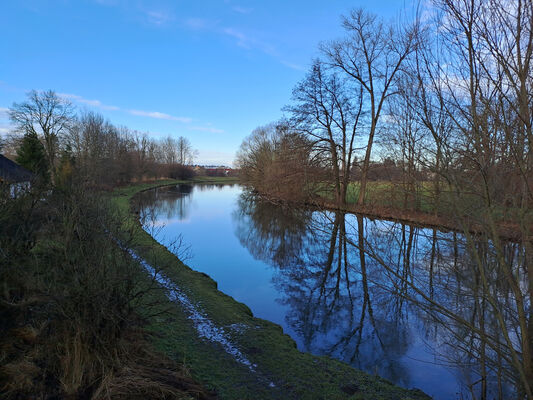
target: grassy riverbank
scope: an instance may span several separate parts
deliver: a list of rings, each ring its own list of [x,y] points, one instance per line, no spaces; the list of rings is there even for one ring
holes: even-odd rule
[[[199,314],[209,322],[208,330],[191,316],[191,310],[179,304],[173,304],[160,292],[154,292],[154,302],[160,304],[162,314],[152,319],[151,329],[154,334],[156,348],[184,365],[193,377],[209,389],[214,389],[222,399],[370,399],[422,399],[428,397],[418,390],[406,390],[393,385],[385,380],[354,369],[348,365],[328,357],[320,357],[298,351],[293,340],[282,332],[278,325],[254,317],[248,307],[219,291],[215,282],[205,274],[193,271],[166,248],[158,243],[143,230],[138,220],[135,194],[153,187],[181,183],[177,181],[160,181],[119,188],[112,193],[112,200],[123,217],[124,231],[128,233],[130,246],[153,267],[160,268],[166,277],[177,285]],[[225,177],[199,181],[206,183],[233,182]]]
[[[346,201],[343,205],[335,202],[333,193],[329,190],[316,190],[314,196],[297,199],[264,192],[258,192],[262,197],[272,202],[282,204],[288,204],[295,207],[308,207],[363,215],[369,217],[401,222],[421,226],[460,232],[468,231],[474,234],[486,232],[488,228],[486,222],[489,218],[496,223],[495,229],[500,237],[507,240],[520,241],[522,236],[521,224],[526,226],[533,224],[533,213],[529,210],[523,210],[517,207],[504,207],[498,206],[482,207],[483,200],[473,194],[462,193],[461,202],[457,202],[451,189],[442,188],[437,202],[432,182],[423,182],[419,184],[414,192],[408,194],[402,185],[387,181],[370,181],[367,186],[367,193],[365,197],[365,204],[358,206],[359,182],[353,182],[348,186]]]

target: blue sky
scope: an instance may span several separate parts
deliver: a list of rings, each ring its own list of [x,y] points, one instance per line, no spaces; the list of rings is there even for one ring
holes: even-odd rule
[[[389,19],[410,4],[411,0],[294,0],[249,1],[245,0],[69,0],[3,0],[0,4],[0,133],[5,134],[10,127],[5,110],[14,102],[23,101],[27,91],[52,89],[68,98],[81,109],[98,111],[114,123],[150,133],[153,137],[185,136],[199,152],[198,163],[231,164],[242,139],[256,127],[282,117],[281,108],[289,102],[293,86],[302,79],[321,42],[341,37],[340,15],[356,7],[361,7]]]

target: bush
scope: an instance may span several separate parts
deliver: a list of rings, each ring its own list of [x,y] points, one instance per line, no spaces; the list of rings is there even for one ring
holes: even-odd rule
[[[175,179],[186,180],[191,179],[195,176],[195,172],[194,171],[191,167],[184,165],[179,164],[176,164],[169,166],[169,170],[168,174],[169,178]]]
[[[55,191],[44,199],[45,193],[35,193],[15,199],[9,198],[7,193],[0,193],[0,347],[0,397],[8,399],[25,398],[177,398],[190,389],[196,394],[199,387],[179,372],[180,368],[151,350],[144,327],[154,306],[161,312],[161,304],[153,304],[153,290],[163,290],[153,283],[123,247],[119,247],[113,239],[122,225],[112,213],[102,197],[76,186]]]

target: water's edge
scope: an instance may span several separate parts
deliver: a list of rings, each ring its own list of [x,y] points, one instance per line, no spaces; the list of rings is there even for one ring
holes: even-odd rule
[[[184,359],[193,376],[217,391],[222,398],[296,398],[307,399],[380,398],[425,399],[430,398],[418,389],[410,390],[401,388],[379,377],[370,375],[332,358],[315,356],[298,351],[294,342],[277,324],[254,317],[248,307],[219,291],[215,282],[205,274],[194,271],[142,229],[139,221],[135,194],[163,186],[172,186],[182,182],[166,182],[136,185],[115,190],[111,196],[121,212],[128,212],[130,228],[135,229],[134,251],[138,261],[154,270],[162,267],[166,275],[160,283],[167,287],[179,290],[180,297],[170,296],[179,306],[178,315],[174,321],[165,321],[155,327],[158,335],[157,346],[170,356],[180,361]],[[190,317],[196,313],[212,328],[224,334],[224,344],[205,335],[199,327],[199,319]],[[221,183],[216,180],[200,183]],[[182,298],[188,300],[184,304]]]

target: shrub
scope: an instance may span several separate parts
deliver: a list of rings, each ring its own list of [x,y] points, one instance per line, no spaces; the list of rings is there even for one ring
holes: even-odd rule
[[[195,176],[195,173],[193,169],[189,166],[178,164],[174,164],[170,166],[169,165],[169,170],[168,174],[169,178],[176,179],[186,180],[191,179]]]
[[[8,399],[25,398],[178,398],[190,391],[206,399],[210,395],[201,390],[170,361],[151,351],[144,328],[153,306],[160,312],[162,304],[154,304],[153,291],[162,290],[150,280],[140,266],[132,260],[128,252],[113,239],[122,225],[102,197],[79,186],[69,186],[50,194],[34,193],[15,199],[9,198],[7,193],[0,194],[0,364],[0,397]]]

